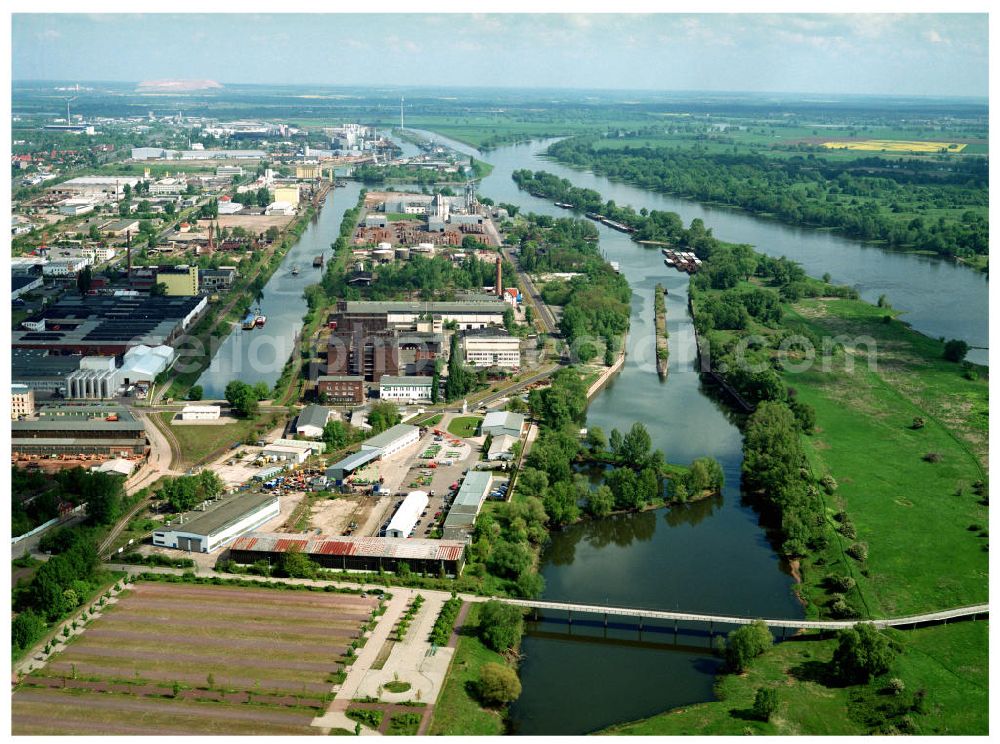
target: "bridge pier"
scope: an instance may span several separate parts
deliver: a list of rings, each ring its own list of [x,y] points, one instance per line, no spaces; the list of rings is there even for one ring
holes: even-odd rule
[[[607,629],[608,625],[608,619],[607,612],[605,612],[604,615],[604,628]]]
[[[568,625],[572,626],[572,611],[569,609],[567,609]]]
[[[786,637],[787,628],[786,626],[782,626],[782,639],[783,641]]]

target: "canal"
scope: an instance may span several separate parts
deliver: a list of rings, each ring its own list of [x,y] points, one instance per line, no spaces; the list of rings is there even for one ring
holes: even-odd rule
[[[601,249],[609,260],[617,261],[634,291],[627,361],[621,373],[590,403],[587,426],[624,430],[641,420],[669,461],[687,463],[698,456],[714,456],[723,466],[727,481],[722,496],[682,507],[583,523],[555,533],[541,556],[546,599],[771,617],[800,617],[803,611],[793,594],[793,580],[765,537],[754,512],[740,501],[741,434],[724,410],[702,390],[695,366],[695,343],[687,303],[688,276],[666,268],[658,251],[639,247],[625,235],[598,223]],[[567,212],[517,189],[510,176],[516,168],[543,169],[595,190],[620,204],[679,212],[686,224],[700,216],[719,239],[750,243],[767,254],[784,255],[802,263],[811,275],[831,274],[834,282],[854,285],[868,301],[884,294],[918,330],[986,346],[987,290],[985,276],[940,260],[884,251],[824,232],[796,229],[731,210],[709,208],[564,167],[539,156],[549,142],[537,142],[501,148],[484,154],[435,134],[436,139],[490,162],[495,170],[480,185],[480,192],[496,201],[517,204],[525,211],[566,217]],[[522,696],[511,709],[511,723],[518,734],[581,734],[683,705],[712,699],[712,687],[719,663],[704,640],[679,644],[638,643],[634,632],[531,622],[522,645]],[[667,287],[667,323],[670,336],[670,374],[665,382],[655,372],[653,296],[657,282]]]
[[[238,379],[251,384],[262,381],[272,385],[277,381],[286,362],[294,350],[295,340],[302,326],[302,318],[306,311],[305,287],[320,282],[324,269],[312,267],[314,257],[321,254],[327,262],[332,256],[331,245],[337,238],[344,213],[356,204],[361,188],[361,183],[348,182],[346,186],[330,191],[317,215],[310,223],[298,241],[289,251],[264,288],[254,304],[267,319],[265,327],[244,332],[237,322],[215,354],[210,365],[202,374],[197,383],[202,386],[204,399],[223,399],[226,385],[232,380]],[[299,271],[297,275],[291,272],[296,265]]]

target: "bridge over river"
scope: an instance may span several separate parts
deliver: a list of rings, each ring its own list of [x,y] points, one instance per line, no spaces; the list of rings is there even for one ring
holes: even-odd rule
[[[636,618],[640,629],[649,621],[693,622],[713,625],[743,625],[762,620],[771,628],[814,630],[837,630],[850,627],[859,622],[869,622],[878,628],[897,627],[913,627],[917,625],[946,623],[950,620],[975,619],[989,614],[989,604],[981,604],[901,617],[866,620],[816,620],[752,617],[708,614],[602,605],[579,604],[566,602],[505,598],[493,598],[507,604],[537,610],[547,610],[566,613],[567,621],[571,623],[573,613],[603,616],[606,625],[609,616],[617,617]]]

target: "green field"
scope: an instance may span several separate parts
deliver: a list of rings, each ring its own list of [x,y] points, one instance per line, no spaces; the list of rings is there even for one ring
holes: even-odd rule
[[[453,419],[448,424],[447,431],[457,437],[466,438],[475,436],[479,425],[482,420],[479,416],[461,416]]]
[[[186,468],[200,463],[215,452],[236,442],[243,442],[250,433],[255,430],[256,424],[253,420],[240,420],[234,423],[211,425],[187,424],[171,425],[175,413],[165,412],[160,415],[181,448],[181,463],[174,463],[174,468]]]
[[[830,472],[840,485],[827,504],[831,511],[846,511],[857,528],[858,540],[869,543],[869,556],[863,567],[840,551],[851,541],[834,539],[827,551],[804,562],[804,593],[817,605],[827,601],[820,584],[827,573],[848,572],[857,579],[861,603],[873,617],[959,606],[987,600],[988,574],[987,539],[979,534],[988,523],[988,510],[972,491],[972,484],[984,478],[988,439],[988,381],[964,379],[959,365],[942,360],[942,343],[915,332],[898,321],[882,322],[886,311],[861,301],[838,299],[803,300],[787,310],[786,326],[805,328],[824,336],[871,337],[877,344],[877,368],[871,371],[864,362],[865,348],[860,346],[853,373],[835,363],[833,371],[786,372],[783,380],[816,410],[817,433],[802,438],[815,476]],[[922,429],[911,428],[915,417],[926,420]],[[940,456],[938,463],[923,460],[929,452]]]
[[[832,639],[782,643],[755,661],[745,674],[723,676],[717,686],[719,701],[676,709],[644,720],[613,727],[602,733],[621,735],[674,735],[697,734],[728,735],[756,734],[771,735],[862,735],[871,731],[871,709],[891,699],[880,693],[878,681],[871,687],[839,687],[825,682],[823,671],[837,643]],[[906,647],[887,676],[902,679],[907,695],[921,689],[928,689],[927,712],[908,714],[916,728],[913,733],[948,735],[988,733],[988,670],[985,652],[988,633],[988,622],[967,622],[915,630],[900,634]],[[768,723],[754,719],[751,710],[756,691],[763,686],[778,690],[779,708]]]
[[[476,635],[478,628],[479,605],[474,603],[470,607],[465,621],[460,631],[455,654],[452,660],[445,683],[433,712],[428,735],[483,735],[496,736],[504,733],[504,723],[499,713],[481,708],[474,696],[474,688],[479,678],[479,669],[486,663],[506,664],[503,657],[485,646]]]

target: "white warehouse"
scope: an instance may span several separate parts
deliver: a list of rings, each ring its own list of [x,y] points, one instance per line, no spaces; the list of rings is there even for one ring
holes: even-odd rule
[[[153,545],[178,549],[192,552],[211,552],[223,546],[243,534],[258,528],[280,514],[279,496],[269,493],[253,493],[248,495],[234,497],[227,502],[182,524],[176,524],[153,533]]]
[[[207,405],[187,405],[182,409],[180,418],[185,421],[206,420],[219,420],[221,413],[221,407],[217,405]]]
[[[386,530],[386,537],[404,538],[408,537],[419,519],[422,512],[427,508],[429,501],[428,493],[423,491],[414,491],[409,493],[396,511],[389,523]]]
[[[410,445],[419,442],[419,428],[415,426],[406,424],[399,424],[371,438],[362,443],[361,450],[366,451],[378,450],[381,458],[387,457]]]

